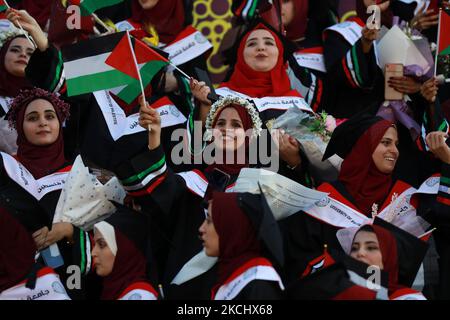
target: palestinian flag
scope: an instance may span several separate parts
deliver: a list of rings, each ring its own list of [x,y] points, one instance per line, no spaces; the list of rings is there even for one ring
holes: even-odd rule
[[[6,11],[9,7],[6,2],[5,0],[0,0],[0,13]]]
[[[82,16],[86,16],[90,15],[96,11],[105,7],[111,6],[124,2],[124,0],[69,0],[70,4],[74,5],[78,5],[80,7]]]
[[[168,64],[168,60],[138,40],[130,38],[128,32],[121,32],[68,46],[63,47],[62,51],[66,76],[68,95],[70,96],[114,88],[113,93],[125,102],[130,103],[141,93],[140,81],[141,77],[145,88],[148,85],[155,74],[163,67]],[[137,71],[134,54],[136,57],[136,61],[139,67]]]
[[[131,84],[137,81],[138,78],[134,72],[125,72],[117,70],[114,66],[110,64],[115,58],[114,50],[123,40],[128,41],[129,37],[126,31],[105,36],[63,47],[62,52],[66,77],[67,89],[68,96],[72,96],[113,88],[124,85]],[[134,66],[134,61],[127,56],[123,56],[123,64]]]
[[[138,79],[137,71],[134,64],[123,63],[129,59],[133,59],[131,51],[133,47],[137,63],[144,88],[147,88],[154,76],[164,67],[169,63],[169,60],[141,41],[132,37],[130,42],[123,41],[120,45],[116,47],[110,58],[108,59],[109,63],[117,69]],[[127,104],[131,104],[141,93],[141,89],[139,81],[135,81],[127,85],[112,89],[111,92]]]
[[[439,28],[438,35],[439,35],[438,42],[438,55],[449,55],[450,53],[450,32],[449,34],[450,26],[450,14],[443,10],[440,10]]]

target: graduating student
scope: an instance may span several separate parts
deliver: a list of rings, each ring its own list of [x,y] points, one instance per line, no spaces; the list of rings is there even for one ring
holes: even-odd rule
[[[249,166],[248,152],[249,148],[249,131],[251,136],[257,137],[261,130],[261,122],[253,105],[249,102],[238,98],[228,97],[218,101],[213,107],[207,121],[207,130],[211,130],[215,138],[210,146],[215,146],[215,160],[203,170],[194,170],[175,174],[166,163],[166,158],[160,140],[160,119],[157,112],[143,104],[140,113],[140,125],[145,128],[152,127],[148,134],[148,149],[117,166],[114,170],[129,195],[133,197],[135,202],[141,206],[143,211],[151,214],[152,220],[159,225],[158,230],[152,234],[157,237],[153,242],[158,249],[154,250],[155,257],[159,264],[160,278],[165,287],[166,298],[196,298],[209,299],[210,290],[215,280],[215,272],[214,268],[180,285],[169,286],[184,264],[201,251],[201,243],[198,237],[198,228],[204,220],[203,200],[211,196],[213,190],[223,191],[231,189],[241,169]]]
[[[211,298],[215,300],[269,300],[280,299],[284,287],[280,277],[270,261],[263,254],[264,243],[270,243],[271,247],[275,249],[275,256],[282,254],[281,239],[280,233],[269,207],[261,204],[261,196],[247,193],[232,193],[214,192],[208,208],[208,215],[199,230],[206,255],[218,258],[218,280],[216,285],[213,289]]]
[[[1,153],[2,160],[0,170],[0,202],[10,210],[19,211],[22,215],[39,216],[42,224],[41,228],[32,230],[34,240],[38,249],[42,250],[56,243],[65,263],[57,270],[64,281],[68,275],[64,267],[73,263],[79,265],[83,260],[80,254],[72,254],[83,241],[83,247],[88,239],[80,235],[79,229],[65,222],[52,224],[55,211],[60,194],[71,168],[71,162],[67,160],[64,154],[64,139],[62,133],[62,125],[69,115],[69,105],[61,100],[55,95],[41,89],[36,88],[28,90],[24,90],[12,101],[8,116],[11,125],[17,132],[17,140],[18,150],[15,158],[5,153]],[[69,290],[69,294],[81,294],[83,290]],[[82,265],[81,269],[87,271],[90,266]]]
[[[324,158],[335,153],[344,159],[337,182],[323,183],[317,189],[329,193],[329,198],[318,203],[303,214],[298,214],[286,219],[287,233],[287,252],[286,268],[291,270],[287,273],[295,277],[304,269],[308,262],[320,255],[324,244],[328,244],[332,248],[339,248],[335,234],[338,229],[367,221],[373,214],[379,214],[396,216],[404,205],[414,215],[424,193],[434,197],[437,206],[435,216],[448,210],[445,201],[440,201],[439,178],[431,177],[422,184],[418,190],[407,183],[392,176],[399,154],[397,147],[398,141],[396,127],[390,122],[377,117],[362,115],[346,121],[336,129],[328,146]],[[442,165],[440,172],[441,176],[441,184],[445,184],[448,173],[446,158],[442,156],[445,161]],[[443,133],[430,133],[430,137],[441,136],[440,147],[447,151],[448,146],[443,144],[442,137]],[[437,149],[432,146],[431,151],[438,155]],[[411,194],[416,194],[410,202],[409,198]]]
[[[1,137],[0,144],[0,150],[14,155],[17,151],[16,139],[17,137],[14,131],[10,129],[5,116],[9,109],[9,102],[18,94],[20,90],[31,87],[30,83],[25,77],[25,69],[34,50],[34,48],[20,30],[11,26],[9,29],[2,31],[2,38],[0,41],[0,126]]]
[[[92,257],[94,261],[96,274],[103,278],[103,286],[101,299],[108,300],[157,300],[158,296],[149,279],[150,271],[154,266],[149,265],[151,260],[151,251],[149,239],[149,225],[147,217],[144,214],[133,211],[125,207],[118,207],[118,210],[105,220],[94,224],[94,237],[95,245],[92,250]]]
[[[388,273],[388,292],[390,300],[426,300],[422,293],[407,287],[399,283],[399,252],[397,248],[397,241],[394,235],[388,230],[376,224],[365,225],[358,229],[354,236],[350,248],[346,248],[349,255],[355,259],[371,266],[376,266]],[[417,249],[420,250],[419,246]]]
[[[44,266],[35,261],[35,256],[37,249],[30,232],[43,225],[38,216],[26,216],[15,210],[11,211],[1,206],[0,212],[0,300],[70,300],[58,275],[52,268]]]
[[[357,300],[410,300],[425,300],[423,294],[410,288],[413,282],[428,249],[428,243],[380,218],[376,218],[360,227],[353,227],[341,229],[337,232],[337,237],[344,253],[333,250],[325,250],[323,254],[310,262],[300,278],[287,288],[289,296],[295,299],[304,299],[310,297],[310,299]],[[411,225],[416,223],[413,219],[408,221]],[[376,273],[376,277],[372,276]]]
[[[222,83],[216,93],[222,96],[232,96],[252,100],[255,104],[262,120],[266,127],[271,129],[271,124],[274,119],[290,108],[298,108],[307,112],[313,112],[298,91],[292,89],[287,72],[287,66],[285,62],[285,53],[283,45],[278,35],[270,28],[262,23],[257,23],[256,26],[251,26],[239,41],[237,50],[236,61],[234,68],[228,81]],[[280,141],[280,157],[282,161],[282,167],[288,170],[283,170],[286,174],[294,168],[299,170],[298,176],[306,175],[307,165],[307,159],[301,153],[299,143],[287,134],[281,134],[274,137]],[[191,118],[198,117],[203,122],[212,102],[207,99],[209,89],[198,83],[193,84],[193,94],[200,102],[198,113],[192,113]]]

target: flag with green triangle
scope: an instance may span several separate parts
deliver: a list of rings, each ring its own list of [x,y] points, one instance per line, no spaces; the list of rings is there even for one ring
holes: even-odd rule
[[[6,11],[9,7],[6,2],[5,0],[0,0],[0,13]]]
[[[128,74],[139,80],[136,68],[127,63],[124,57],[131,56],[133,50],[135,55],[143,87],[146,88],[150,83],[154,76],[164,67],[169,64],[169,60],[141,41],[131,37],[129,42],[124,42],[117,46],[108,61],[110,65],[115,67],[116,69]],[[128,104],[131,104],[141,93],[141,89],[139,81],[136,81],[129,84],[111,90],[112,93]]]
[[[440,10],[439,29],[438,33],[439,37],[438,40],[438,55],[449,55],[450,53],[450,14],[443,10]]]

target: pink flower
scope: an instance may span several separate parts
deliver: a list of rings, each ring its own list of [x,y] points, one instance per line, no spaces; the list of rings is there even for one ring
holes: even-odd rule
[[[327,131],[331,133],[333,132],[337,125],[336,120],[333,116],[329,115],[327,115],[325,122],[325,126]]]

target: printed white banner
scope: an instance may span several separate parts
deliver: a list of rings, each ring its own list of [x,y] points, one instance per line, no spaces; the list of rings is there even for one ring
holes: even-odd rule
[[[49,175],[36,180],[30,172],[21,164],[11,156],[5,153],[1,152],[5,169],[9,177],[34,197],[38,200],[40,200],[48,193],[56,190],[60,190],[63,188],[69,172],[60,172]]]
[[[205,52],[212,48],[212,45],[202,33],[191,26],[189,26],[181,33],[186,33],[186,36],[179,40],[164,47],[163,50],[169,54],[169,60],[175,65],[180,65],[193,59],[199,56]]]
[[[361,34],[363,28],[357,23],[353,21],[344,21],[344,22],[337,24],[334,25],[326,29],[326,31],[334,31],[338,33],[344,37],[349,43],[352,47],[362,36],[362,32]]]
[[[309,53],[295,52],[294,56],[297,62],[300,66],[320,71],[325,73],[326,71],[325,63],[323,54],[319,53]]]
[[[255,104],[259,112],[262,112],[271,109],[282,110],[286,110],[293,107],[297,107],[303,111],[309,112],[313,112],[311,108],[304,99],[303,97],[288,96],[280,97],[272,97],[256,98],[252,98],[244,94],[235,91],[226,87],[216,89],[216,94],[223,96],[236,96],[241,98],[248,99],[252,100]]]

